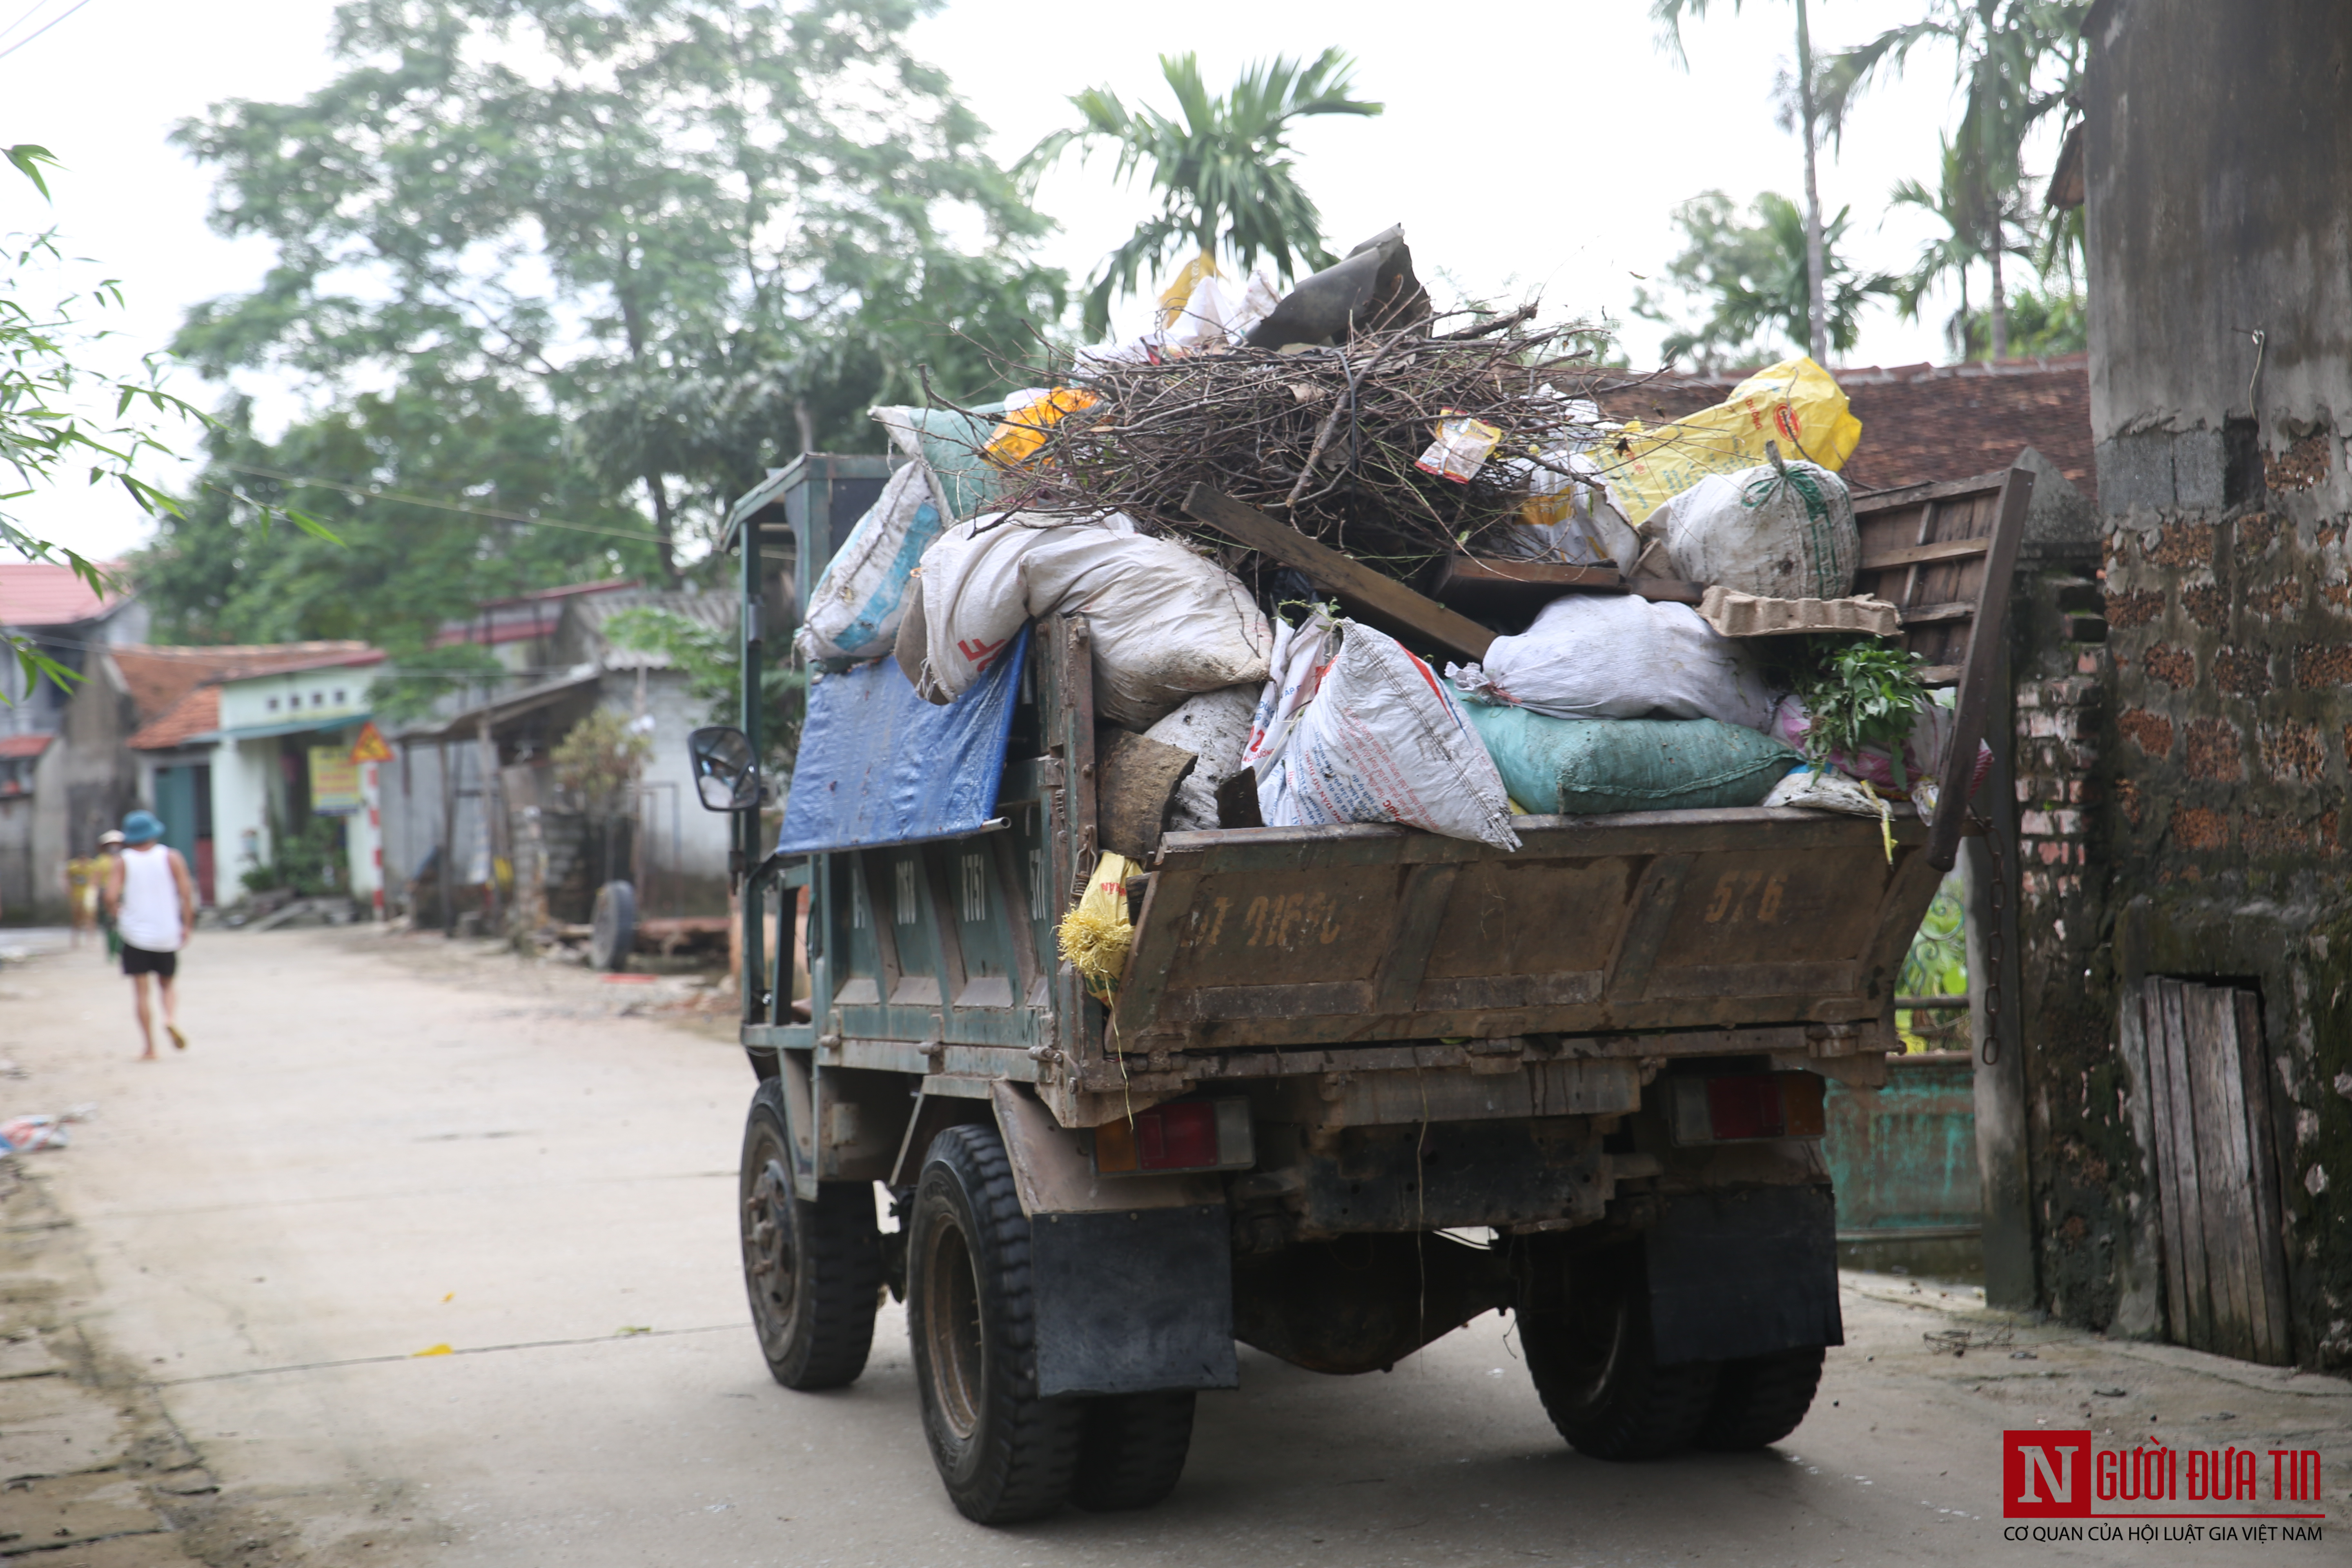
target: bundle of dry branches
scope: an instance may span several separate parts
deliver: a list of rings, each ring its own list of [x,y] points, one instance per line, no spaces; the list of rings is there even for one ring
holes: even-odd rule
[[[1566,453],[1603,437],[1580,400],[1624,384],[1591,363],[1598,332],[1580,322],[1531,331],[1534,305],[1445,332],[1425,321],[1396,331],[1360,334],[1340,346],[1275,351],[1241,347],[1151,363],[1081,357],[1055,365],[1056,384],[1083,388],[1098,401],[1054,423],[1036,454],[1007,479],[1001,495],[1007,510],[1072,516],[1121,510],[1148,530],[1192,535],[1230,555],[1230,542],[1185,514],[1182,500],[1195,483],[1204,483],[1391,575],[1408,578],[1435,556],[1479,549],[1482,537],[1516,520],[1539,474],[1559,475],[1538,487],[1556,489],[1567,476]],[[1457,416],[1481,421],[1502,432],[1490,458],[1465,483],[1415,467],[1444,421]]]

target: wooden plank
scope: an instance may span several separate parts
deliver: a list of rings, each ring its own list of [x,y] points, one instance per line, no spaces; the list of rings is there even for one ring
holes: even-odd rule
[[[1456,591],[1475,597],[1482,590],[1525,590],[1550,595],[1579,590],[1622,593],[1627,589],[1616,566],[1594,566],[1454,555],[1444,558],[1432,587],[1433,595],[1450,605]]]
[[[2167,1291],[2167,1316],[2172,1341],[2186,1344],[2191,1337],[2188,1309],[2189,1289],[2182,1229],[2185,1212],[2179,1164],[2171,1131],[2179,1110],[2173,1093],[2168,1049],[2157,980],[2146,980],[2125,1004],[2137,1014],[2144,1082],[2150,1108],[2150,1142],[2156,1167],[2161,1256]]]
[[[1703,601],[1706,584],[1687,581],[1664,578],[1635,578],[1628,581],[1626,587],[1628,592],[1654,602],[1670,602],[1696,605]]]
[[[1432,955],[1433,941],[1444,920],[1459,866],[1439,863],[1419,865],[1407,874],[1401,898],[1401,910],[1389,949],[1373,981],[1375,1009],[1384,1014],[1414,1012],[1414,1000]]]
[[[1118,994],[1116,1026],[1120,1041],[1130,1046],[1154,1026],[1177,955],[1189,926],[1194,894],[1202,874],[1194,868],[1162,869],[1153,874],[1135,926],[1135,936]]]
[[[1927,502],[1979,496],[1999,489],[2001,476],[1998,474],[1953,480],[1928,482],[1853,497],[1853,506],[1858,519],[1900,510]]]
[[[2252,1218],[2245,1144],[2246,1124],[2233,1023],[2224,1005],[2226,993],[2212,987],[2185,984],[2181,988],[2190,1093],[2196,1097],[2196,1140],[2200,1178],[2198,1189],[2213,1307],[2213,1350],[2240,1359],[2253,1360],[2251,1236]]]
[[[2268,1053],[2263,1040],[2259,999],[2253,993],[2241,989],[2231,993],[2248,1123],[2259,1286],[2262,1293],[2254,1322],[2260,1358],[2271,1364],[2288,1364],[2294,1361],[2280,1184],[2281,1171],[2276,1156],[2277,1127],[2273,1119],[2269,1090]]]
[[[2163,1040],[2173,1118],[2160,1134],[2170,1147],[2176,1177],[2180,1248],[2185,1287],[2183,1303],[2188,1331],[2183,1342],[2199,1349],[2212,1345],[2212,1301],[2202,1214],[2199,1200],[2200,1183],[2180,983],[2166,980],[2150,982],[2158,1003],[2158,1037]]]
[[[1196,484],[1185,499],[1186,512],[1251,549],[1296,570],[1335,595],[1344,605],[1362,618],[1415,636],[1473,659],[1482,659],[1496,634],[1408,587],[1202,484]]]
[[[1612,1002],[1642,998],[1657,956],[1672,928],[1672,920],[1694,858],[1686,855],[1658,855],[1643,871],[1618,951],[1612,962],[1606,993]]]
[[[1975,604],[1965,602],[1945,602],[1902,609],[1899,613],[1902,625],[1906,627],[1971,619],[1979,611]]]
[[[1873,572],[1921,563],[1975,557],[1988,552],[1990,544],[1989,539],[1974,538],[1900,547],[1864,558],[1857,568],[1857,572]]]
[[[1979,743],[1984,738],[1993,684],[2006,652],[2005,617],[2034,478],[2031,469],[2012,466],[2004,481],[1958,695],[1954,724],[1927,847],[1929,862],[1941,872],[1955,864]]]

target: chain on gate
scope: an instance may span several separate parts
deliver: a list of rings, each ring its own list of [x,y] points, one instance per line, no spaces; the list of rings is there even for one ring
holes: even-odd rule
[[[1990,911],[1990,929],[1985,937],[1986,968],[1985,1033],[1979,1047],[1979,1060],[1988,1067],[1999,1062],[2000,1050],[2000,979],[2004,959],[2006,890],[2005,864],[1993,824],[1971,806],[1970,815],[1985,828],[1981,837],[1990,861],[1989,886]]]

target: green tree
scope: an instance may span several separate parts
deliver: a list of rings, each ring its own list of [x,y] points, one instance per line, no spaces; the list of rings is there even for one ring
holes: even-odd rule
[[[1833,134],[1839,133],[1854,98],[1883,75],[1901,73],[1915,49],[1949,49],[1955,59],[1962,110],[1956,134],[1946,143],[1944,188],[1976,226],[1975,241],[1990,272],[1990,335],[1992,357],[2009,355],[2004,256],[2013,253],[2004,226],[2024,212],[2022,152],[2027,137],[2044,119],[2072,103],[2083,64],[2082,24],[2088,0],[1926,0],[1921,19],[1889,30],[1824,62],[1821,106]]]
[[[499,674],[479,647],[433,645],[443,623],[467,618],[480,601],[560,583],[657,574],[657,540],[643,518],[595,476],[581,433],[526,398],[525,390],[486,377],[436,384],[421,369],[390,387],[294,426],[272,442],[254,433],[247,404],[233,401],[206,435],[207,481],[176,514],[159,517],[156,539],[133,567],[168,636],[190,642],[262,642],[347,637],[375,641],[402,667],[396,681],[379,684],[374,699],[390,717],[411,717],[445,690]],[[268,526],[271,511],[299,505],[333,534],[334,541]]]
[[[1821,79],[1811,49],[1808,0],[1792,0],[1796,70],[1787,91],[1794,100],[1796,128],[1801,131],[1804,156],[1804,205],[1801,219],[1803,232],[1806,297],[1805,330],[1800,338],[1815,362],[1823,362],[1834,340],[1830,249],[1834,236],[1822,220],[1817,181],[1817,162],[1822,115],[1820,96]],[[1683,54],[1681,29],[1685,18],[1704,19],[1711,0],[1652,0],[1652,16],[1664,30],[1664,40],[1679,59]],[[1730,0],[1735,14],[1742,8],[1742,0]]]
[[[1914,207],[1934,217],[1944,230],[1926,242],[1912,270],[1900,280],[1896,292],[1897,306],[1906,319],[1916,319],[1924,295],[1948,278],[1957,284],[1960,304],[1946,331],[1960,358],[1977,358],[1966,325],[1977,317],[1969,300],[1969,277],[1978,264],[1989,265],[1992,281],[1992,307],[1988,320],[1995,325],[1993,358],[2006,357],[2007,300],[2002,258],[2010,255],[2031,255],[2032,237],[2029,215],[2016,186],[1988,186],[1959,148],[1948,140],[1943,143],[1939,185],[1932,192],[1916,180],[1900,181],[1891,195],[1891,204]]]
[[[1319,269],[1334,260],[1320,242],[1321,215],[1297,180],[1290,140],[1298,121],[1318,114],[1379,115],[1384,105],[1353,98],[1353,65],[1336,47],[1306,66],[1284,57],[1248,67],[1222,97],[1208,92],[1193,53],[1160,57],[1162,74],[1178,104],[1181,120],[1145,106],[1130,110],[1108,87],[1088,89],[1070,98],[1083,123],[1047,135],[1023,161],[1018,171],[1032,182],[1073,145],[1085,156],[1106,142],[1116,151],[1115,176],[1124,183],[1145,165],[1161,205],[1103,262],[1084,299],[1084,330],[1093,337],[1107,334],[1112,297],[1136,293],[1139,275],[1188,250],[1213,258],[1223,253],[1244,273],[1264,257],[1286,282],[1304,266]]]
[[[1646,319],[1675,326],[1662,344],[1662,356],[1669,364],[1686,356],[1710,374],[1758,347],[1808,343],[1812,325],[1809,226],[1804,214],[1784,195],[1763,192],[1753,204],[1754,223],[1743,223],[1736,205],[1721,192],[1706,192],[1677,207],[1674,221],[1685,237],[1685,247],[1664,269],[1670,292],[1707,313],[1690,324],[1670,299],[1645,287],[1637,290],[1633,312]],[[1843,353],[1858,341],[1860,314],[1872,297],[1894,293],[1896,281],[1882,274],[1860,275],[1837,252],[1851,218],[1843,208],[1822,233],[1820,252],[1825,276],[1822,327],[1826,346]]]
[[[2012,357],[2053,356],[2084,353],[2087,348],[2087,320],[2084,298],[2080,292],[2053,286],[2041,290],[2022,289],[2009,300],[2006,310],[2009,354]],[[1990,341],[1990,321],[1985,310],[1969,310],[1948,328],[1965,357],[1975,357]]]
[[[169,454],[153,429],[157,418],[194,415],[184,403],[160,389],[158,362],[148,360],[142,379],[108,378],[81,365],[93,336],[77,319],[82,311],[117,307],[123,301],[119,286],[110,279],[90,292],[41,303],[27,298],[31,275],[60,258],[53,232],[0,237],[0,545],[27,560],[64,564],[97,594],[115,585],[99,563],[66,546],[36,535],[11,504],[59,481],[69,468],[86,465],[89,483],[118,483],[142,510],[170,510],[177,503],[133,472],[142,456]],[[79,678],[28,640],[0,630],[0,647],[17,660],[28,689],[43,677],[65,685]],[[59,166],[47,148],[22,142],[0,150],[0,154],[45,200],[49,195],[44,168]],[[91,418],[76,412],[77,403],[93,390],[112,405],[111,417]]]
[[[872,447],[880,437],[860,416],[870,402],[914,395],[927,363],[962,394],[986,382],[990,353],[1015,354],[1065,308],[1064,280],[1029,256],[1044,225],[979,146],[983,128],[903,38],[924,0],[351,0],[337,11],[330,45],[343,68],[332,82],[299,102],[227,101],[178,129],[180,144],[219,173],[212,221],[224,235],[268,240],[278,259],[260,289],[192,311],[178,347],[208,374],[267,365],[309,376],[326,405],[351,408],[360,388],[394,384],[577,430],[567,482],[603,486],[605,506],[629,491],[650,517],[657,572],[674,582],[684,545],[767,467],[819,443]]]

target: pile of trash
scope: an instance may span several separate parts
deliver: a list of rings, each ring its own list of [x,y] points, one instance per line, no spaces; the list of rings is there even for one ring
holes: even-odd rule
[[[1458,320],[1436,313],[1394,228],[1279,297],[1262,276],[1238,287],[1197,261],[1164,297],[1159,327],[1142,339],[1064,356],[1049,382],[987,406],[876,409],[904,464],[824,572],[795,640],[820,672],[890,657],[925,700],[947,704],[972,687],[1028,621],[1081,613],[1088,622],[1101,720],[1195,757],[1169,809],[1171,829],[1392,822],[1515,849],[1524,816],[1786,804],[1890,817],[1896,807],[1929,814],[1952,724],[1897,647],[1895,606],[1853,594],[1861,542],[1842,468],[1862,433],[1830,374],[1803,357],[1759,370],[1720,405],[1653,428],[1604,417],[1601,400],[1640,382],[1595,363],[1602,338],[1587,323],[1535,326],[1536,307]],[[1483,575],[1518,591],[1479,600],[1449,585]]]

